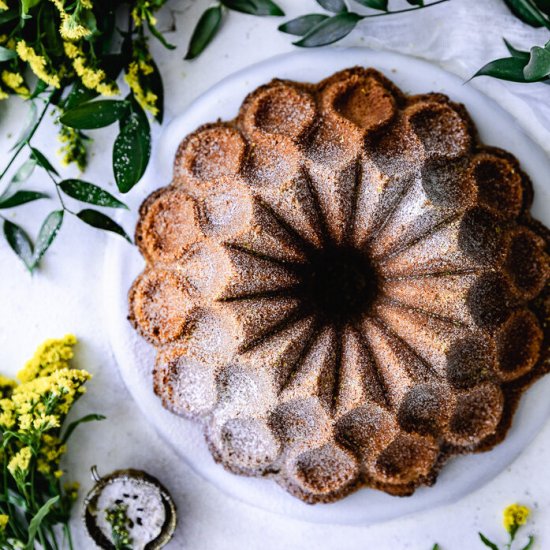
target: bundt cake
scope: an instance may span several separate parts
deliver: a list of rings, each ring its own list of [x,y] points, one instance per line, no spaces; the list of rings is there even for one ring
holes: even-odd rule
[[[206,124],[184,139],[177,152],[172,184],[153,193],[142,205],[135,237],[147,265],[129,291],[130,319],[138,331],[158,349],[153,387],[167,409],[201,422],[214,459],[236,474],[271,477],[292,494],[309,503],[335,501],[364,485],[395,495],[410,495],[420,485],[433,483],[442,464],[452,455],[489,449],[504,438],[521,391],[549,368],[549,232],[529,215],[533,194],[530,182],[510,153],[482,145],[464,107],[437,93],[407,96],[375,69],[354,68],[337,73],[316,85],[276,80],[253,91],[245,100],[235,121]]]

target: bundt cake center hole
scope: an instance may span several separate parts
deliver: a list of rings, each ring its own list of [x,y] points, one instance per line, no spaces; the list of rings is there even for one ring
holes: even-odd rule
[[[323,250],[310,259],[304,278],[305,293],[308,300],[308,305],[327,321],[341,324],[356,320],[367,310],[376,295],[377,287],[376,273],[369,260],[356,250],[350,248],[334,247]]]

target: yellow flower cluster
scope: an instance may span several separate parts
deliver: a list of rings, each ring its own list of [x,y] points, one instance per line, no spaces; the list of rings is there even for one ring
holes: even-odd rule
[[[3,532],[8,524],[9,520],[9,516],[5,514],[0,514],[0,532]]]
[[[16,50],[21,60],[27,62],[36,76],[47,84],[55,88],[60,88],[60,80],[59,75],[51,73],[47,69],[47,62],[45,57],[37,54],[33,47],[29,46],[24,40],[21,40],[17,43]]]
[[[61,157],[61,162],[65,167],[74,162],[82,172],[84,170],[87,163],[87,150],[84,142],[86,138],[80,131],[64,125],[61,125],[58,137],[59,141],[63,144],[57,152]]]
[[[61,478],[62,472],[58,467],[61,457],[66,451],[66,446],[57,435],[65,417],[76,399],[85,392],[84,383],[91,378],[87,371],[71,369],[68,363],[73,356],[72,346],[76,344],[75,335],[68,335],[63,338],[47,340],[37,350],[34,356],[17,375],[22,383],[18,385],[6,379],[5,387],[10,389],[2,394],[0,401],[0,428],[15,431],[20,441],[30,442],[15,453],[9,461],[8,469],[16,480],[23,480],[28,471],[33,454],[37,457],[37,470],[43,474]],[[47,432],[54,429],[53,434]]]
[[[530,510],[525,506],[517,504],[512,504],[505,509],[503,513],[503,523],[506,530],[510,533],[517,530],[517,528],[525,524],[530,514]]]
[[[1,11],[5,11],[9,9],[9,7],[5,1],[4,0],[0,0],[0,9]]]
[[[91,36],[92,31],[83,25],[82,24],[79,19],[79,10],[76,10],[74,13],[70,14],[65,10],[63,0],[50,0],[58,9],[61,19],[60,34],[64,40],[69,40],[76,41]],[[91,2],[79,2],[84,7],[89,4],[91,8]]]
[[[155,17],[152,15],[151,10],[154,6],[151,6],[151,2],[147,0],[143,0],[138,2],[136,6],[132,10],[131,15],[133,20],[136,27],[142,26],[143,21],[148,21],[150,25],[156,25],[157,21]]]
[[[31,94],[24,82],[23,76],[21,74],[5,70],[3,70],[1,76],[2,80],[5,85],[14,91],[14,92],[23,97],[27,97]]]
[[[64,50],[68,58],[72,60],[73,67],[76,73],[85,87],[96,91],[105,96],[112,96],[118,94],[119,90],[115,83],[110,83],[106,82],[107,77],[105,72],[101,69],[96,69],[88,66],[84,55],[81,49],[76,45],[70,42],[64,42]]]
[[[127,83],[133,92],[134,96],[143,109],[148,111],[155,116],[158,114],[158,109],[157,105],[158,96],[150,90],[144,90],[140,78],[141,75],[146,76],[152,73],[154,70],[153,66],[146,62],[141,60],[131,62],[124,78]]]

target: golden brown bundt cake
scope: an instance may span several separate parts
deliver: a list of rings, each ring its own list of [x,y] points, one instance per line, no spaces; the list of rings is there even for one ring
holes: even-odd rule
[[[213,457],[234,473],[271,477],[298,498],[311,503],[333,501],[364,485],[396,495],[409,495],[420,485],[433,483],[441,465],[453,454],[489,449],[505,436],[521,390],[549,368],[548,231],[529,216],[533,190],[513,155],[478,143],[474,126],[463,106],[438,93],[407,97],[378,71],[353,67],[314,85],[276,80],[248,95],[236,120],[205,125],[186,138],[178,149],[172,184],[153,193],[142,206],[135,238],[148,265],[130,291],[130,317],[137,330],[158,349],[153,383],[166,408],[201,422]]]

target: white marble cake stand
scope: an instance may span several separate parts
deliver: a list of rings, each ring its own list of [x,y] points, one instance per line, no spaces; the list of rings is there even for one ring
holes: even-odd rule
[[[227,472],[212,460],[197,425],[164,410],[152,390],[151,370],[154,356],[153,349],[137,336],[127,321],[127,291],[133,279],[143,269],[143,262],[136,248],[130,247],[121,239],[109,239],[104,272],[104,308],[113,351],[123,378],[136,403],[159,432],[196,472],[225,492],[254,506],[298,519],[327,523],[376,523],[452,502],[481,487],[502,471],[521,453],[543,426],[550,412],[550,375],[530,388],[522,400],[507,440],[489,453],[454,458],[443,470],[435,486],[420,489],[411,497],[401,498],[366,489],[357,492],[337,503],[309,506],[290,496],[271,480],[240,477]],[[431,64],[405,56],[357,48],[351,49],[330,48],[326,49],[299,51],[269,59],[229,76],[201,96],[165,128],[151,172],[155,175],[155,185],[136,189],[130,196],[132,210],[121,217],[125,227],[134,227],[139,202],[155,188],[169,184],[174,153],[181,139],[202,123],[234,117],[242,100],[248,92],[275,77],[315,82],[341,69],[356,65],[375,67],[383,72],[407,93],[441,92],[466,105],[476,124],[485,143],[507,149],[517,156],[526,172],[532,177],[535,188],[534,215],[550,226],[550,212],[543,206],[550,204],[550,161],[536,144],[526,136],[514,119],[491,100],[456,77]]]

